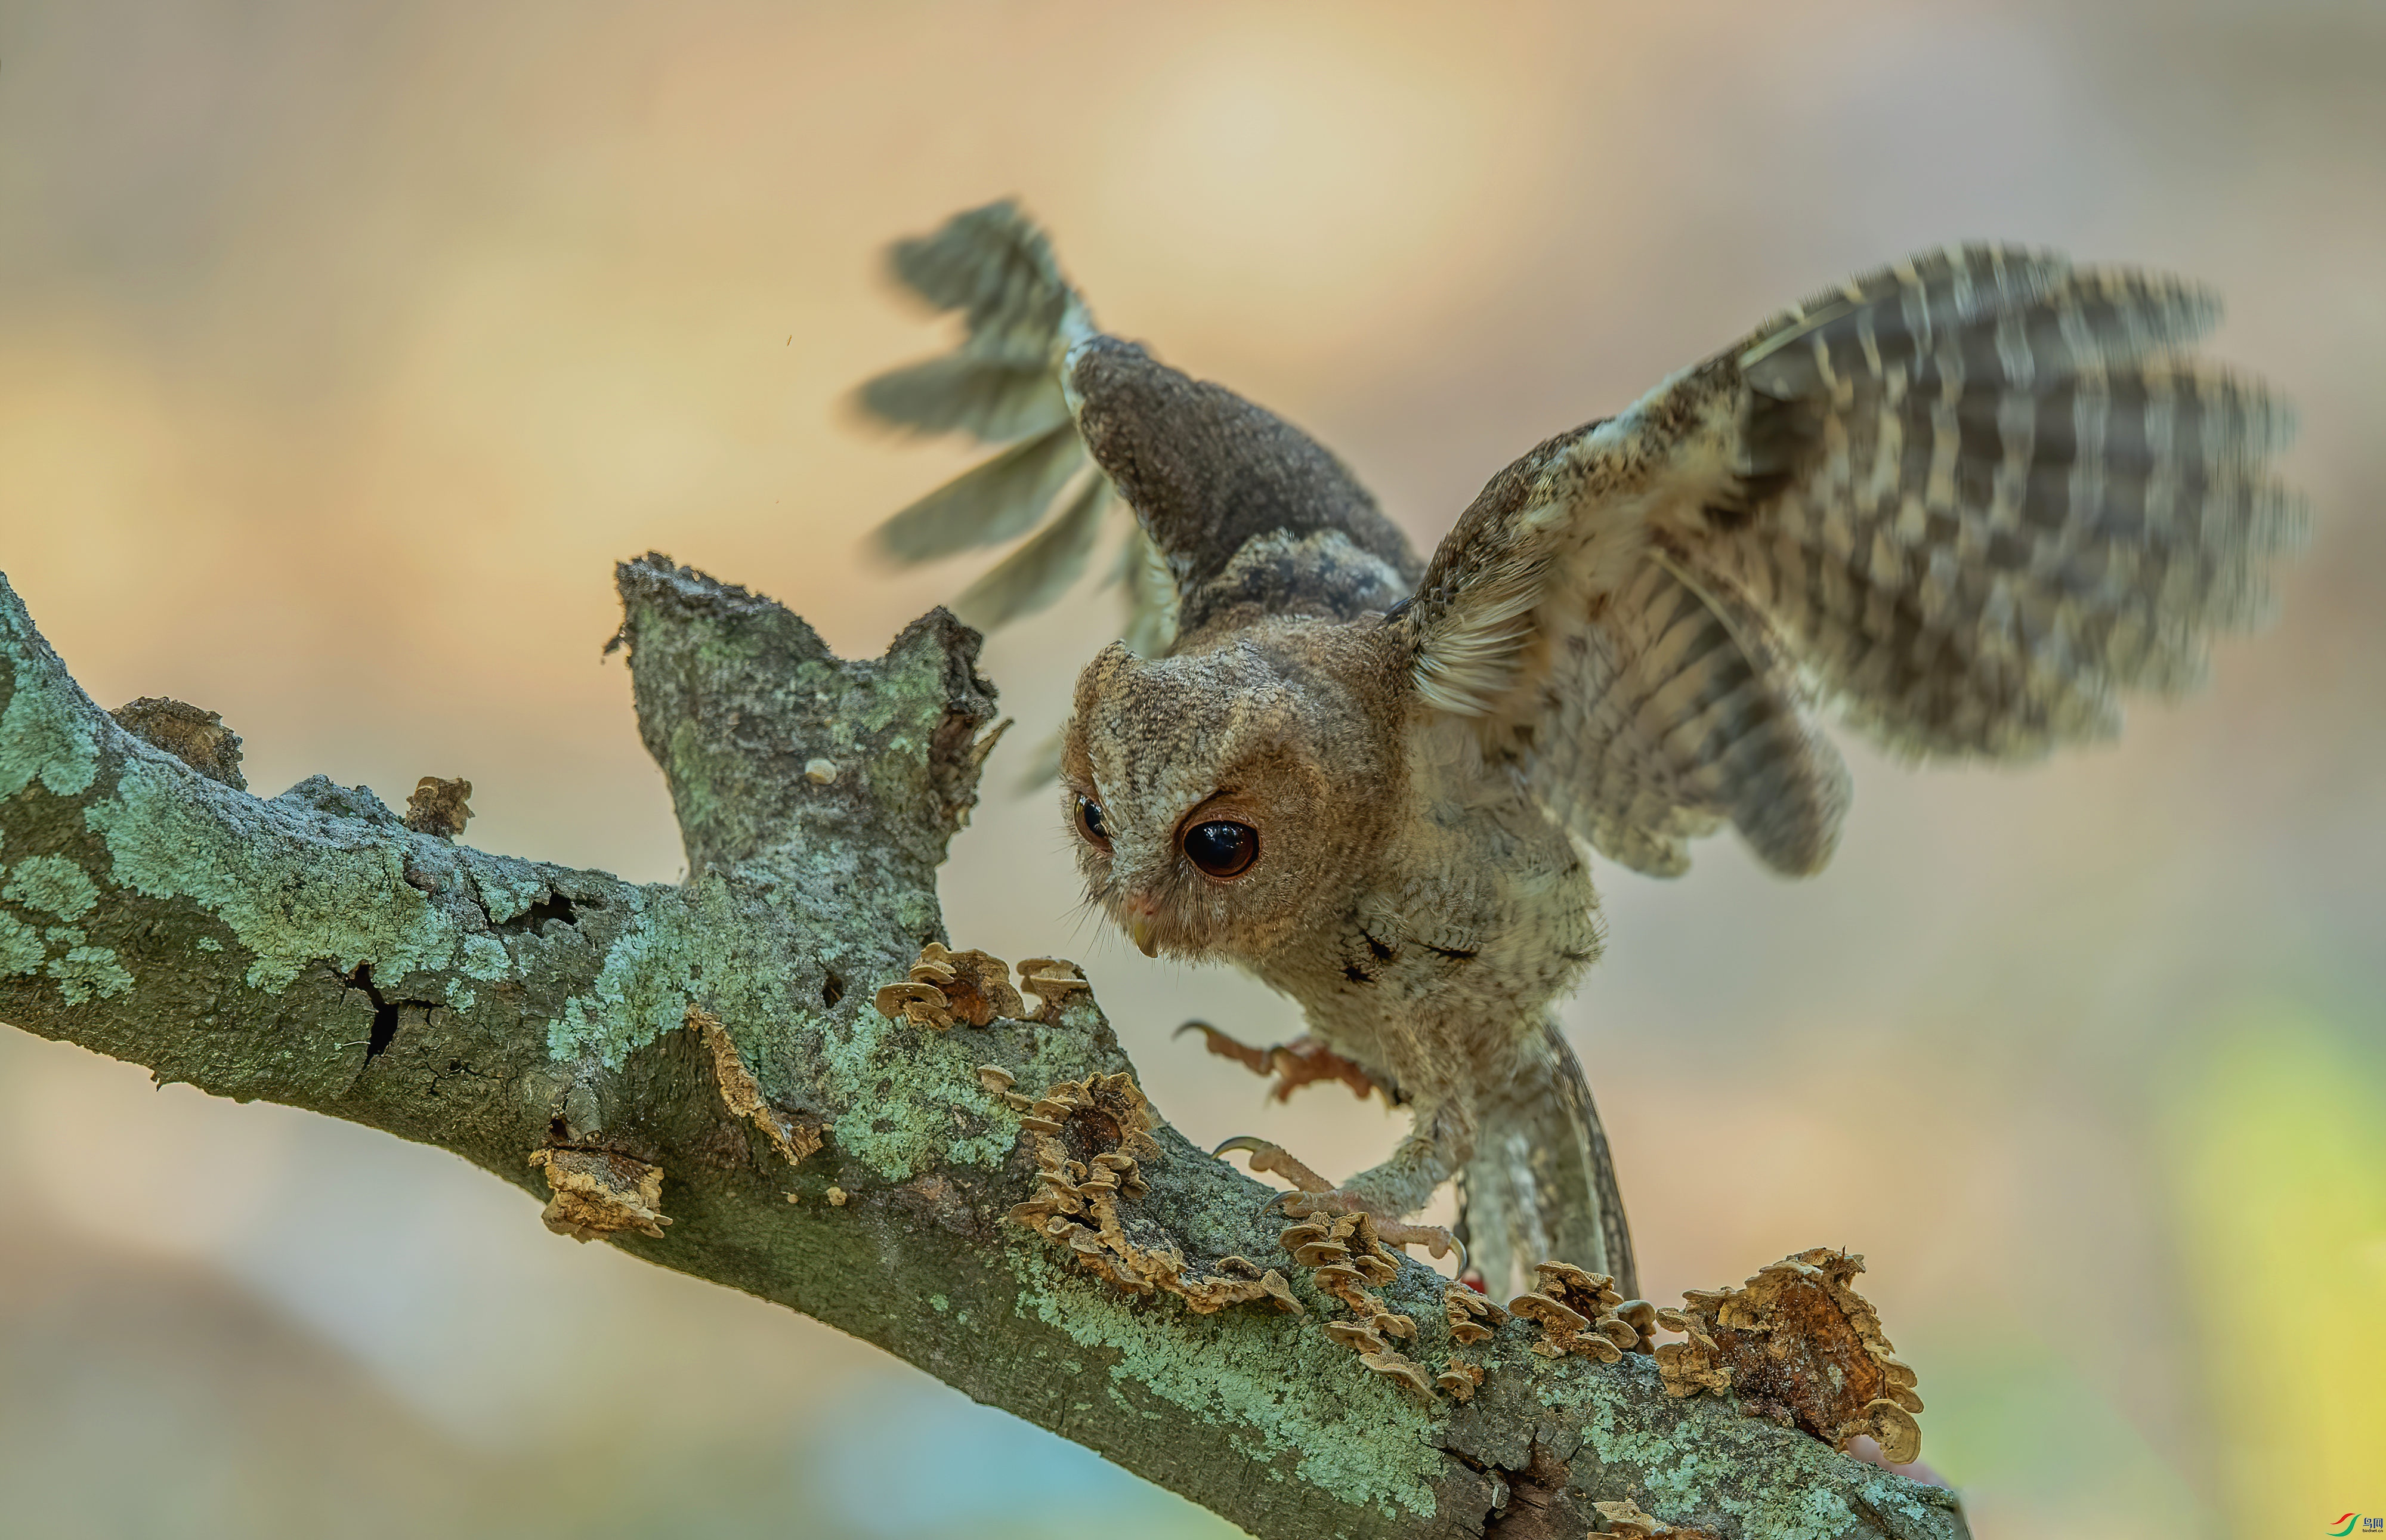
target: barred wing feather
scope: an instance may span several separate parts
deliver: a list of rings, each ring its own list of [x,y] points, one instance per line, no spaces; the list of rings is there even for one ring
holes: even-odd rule
[[[2299,536],[2303,511],[2267,466],[2291,432],[2288,413],[2258,386],[2187,356],[2218,312],[2205,291],[2139,272],[2076,269],[2048,254],[1982,246],[1935,251],[1840,287],[1778,316],[1738,346],[1667,382],[1620,416],[1550,441],[1494,480],[1444,543],[1403,620],[1425,704],[1476,721],[1488,752],[1515,761],[1562,818],[1614,859],[1664,874],[1688,865],[1687,841],[1729,821],[1777,869],[1809,872],[1827,860],[1846,803],[1845,771],[1814,719],[1827,711],[1896,750],[1919,757],[2025,757],[2115,732],[2128,693],[2176,694],[2197,681],[2211,635],[2260,619],[2273,559]]]

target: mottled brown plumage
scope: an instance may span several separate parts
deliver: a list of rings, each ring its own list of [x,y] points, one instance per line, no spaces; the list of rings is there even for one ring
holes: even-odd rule
[[[1392,1158],[1322,1200],[1402,1217],[1456,1175],[1476,1258],[1495,1287],[1547,1257],[1613,1274],[1637,1293],[1620,1198],[1585,1080],[1551,1014],[1601,948],[1587,848],[1652,874],[1686,870],[1689,841],[1731,824],[1771,867],[1806,874],[1828,861],[1848,801],[1848,776],[1820,722],[1833,717],[1912,757],[2016,759],[2116,731],[2125,694],[2174,695],[2196,680],[2208,637],[2259,617],[2271,563],[2301,529],[2298,505],[2267,474],[2287,415],[2259,388],[2186,356],[2218,313],[2210,295],[2173,281],[1988,245],[1929,252],[1795,307],[1611,417],[1547,441],[1492,480],[1425,564],[1335,457],[1281,419],[1099,332],[1032,224],[999,204],[895,249],[898,277],[967,320],[961,349],[865,386],[863,405],[891,419],[1020,443],[888,522],[885,548],[909,560],[1008,539],[1068,510],[965,595],[964,615],[994,622],[1056,597],[1085,565],[1112,492],[1136,515],[1118,568],[1131,582],[1130,635],[1085,670],[1061,749],[1061,798],[1091,896],[1149,953],[1233,962],[1301,1003],[1313,1034],[1412,1108],[1415,1127]]]

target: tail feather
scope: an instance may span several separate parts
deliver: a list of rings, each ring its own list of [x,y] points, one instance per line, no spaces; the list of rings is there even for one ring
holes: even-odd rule
[[[1635,1260],[1611,1154],[1580,1063],[1553,1020],[1548,1020],[1512,1083],[1492,1091],[1480,1100],[1475,1154],[1461,1172],[1461,1234],[1491,1295],[1501,1299],[1525,1291],[1534,1264],[1554,1258],[1611,1276],[1627,1298],[1640,1296]]]

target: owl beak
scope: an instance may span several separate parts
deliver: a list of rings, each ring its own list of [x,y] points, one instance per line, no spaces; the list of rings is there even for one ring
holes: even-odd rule
[[[1126,896],[1118,912],[1120,921],[1140,951],[1149,958],[1156,958],[1159,945],[1158,906],[1149,895],[1135,891]]]

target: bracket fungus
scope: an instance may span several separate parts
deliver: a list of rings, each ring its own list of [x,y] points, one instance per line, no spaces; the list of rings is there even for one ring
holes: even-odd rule
[[[446,780],[432,776],[421,777],[410,797],[403,823],[414,832],[452,839],[461,835],[473,813],[467,803],[473,791],[471,781],[464,779]]]
[[[948,1031],[957,1021],[982,1028],[998,1019],[1057,1021],[1057,1009],[1049,1013],[1041,1005],[1031,1018],[1020,992],[1011,985],[1010,964],[981,950],[954,951],[933,942],[923,949],[904,981],[881,986],[873,995],[873,1008],[889,1020],[904,1019],[933,1031]],[[1091,991],[1076,966],[1036,958],[1020,965],[1025,987],[1044,1000],[1038,986],[1049,983],[1054,988],[1073,984],[1080,994]],[[1040,968],[1067,968],[1074,978],[1048,981],[1030,970]]]
[[[1864,1260],[1841,1249],[1815,1247],[1765,1267],[1737,1289],[1686,1292],[1684,1308],[1657,1311],[1657,1323],[1689,1337],[1655,1349],[1666,1391],[1680,1397],[1707,1390],[1732,1394],[1740,1410],[1799,1429],[1836,1448],[1860,1434],[1874,1438],[1891,1465],[1910,1464],[1920,1457],[1920,1430],[1913,1416],[1923,1409],[1914,1370],[1895,1357],[1875,1309],[1851,1285]]]
[[[1333,1340],[1355,1350],[1363,1368],[1388,1378],[1425,1402],[1433,1400],[1436,1385],[1425,1366],[1401,1354],[1391,1342],[1414,1339],[1417,1331],[1413,1318],[1391,1310],[1368,1286],[1384,1286],[1398,1276],[1399,1259],[1377,1234],[1373,1215],[1363,1212],[1332,1217],[1318,1215],[1301,1219],[1280,1233],[1279,1243],[1300,1266],[1310,1268],[1316,1286],[1350,1311],[1352,1319],[1325,1322],[1325,1330]]]
[[[1671,1525],[1645,1512],[1629,1498],[1614,1501],[1597,1501],[1592,1505],[1605,1521],[1604,1534],[1633,1537],[1637,1540],[1717,1540],[1711,1531]]]
[[[1057,1083],[1029,1105],[1020,1122],[1034,1140],[1039,1188],[1034,1196],[1011,1209],[1008,1217],[1070,1252],[1083,1269],[1135,1295],[1166,1292],[1183,1297],[1194,1313],[1209,1314],[1236,1304],[1263,1301],[1292,1314],[1304,1311],[1282,1275],[1233,1255],[1204,1265],[1193,1262],[1158,1222],[1124,1205],[1149,1195],[1139,1163],[1164,1158],[1152,1132],[1158,1121],[1130,1073],[1121,1072]],[[980,1080],[1009,1101],[1009,1072],[986,1066]]]
[[[975,1071],[981,1085],[991,1096],[1013,1111],[1023,1113],[1031,1111],[1034,1105],[1033,1100],[1011,1090],[1015,1078],[1008,1070],[997,1065],[979,1065]]]
[[[1063,1009],[1074,1000],[1091,997],[1091,987],[1078,963],[1064,958],[1035,958],[1022,960],[1018,965],[1021,990],[1039,1002],[1029,1019],[1047,1024],[1059,1024]]]
[[[115,721],[132,735],[169,754],[208,778],[239,790],[247,789],[242,768],[242,739],[222,721],[220,714],[169,697],[140,697],[108,713]]]
[[[1639,1346],[1642,1334],[1631,1321],[1615,1313],[1626,1303],[1609,1275],[1593,1273],[1560,1261],[1545,1261],[1536,1266],[1537,1288],[1510,1301],[1509,1312],[1534,1321],[1542,1331],[1531,1350],[1543,1357],[1557,1358],[1572,1353],[1611,1364],[1620,1361],[1624,1352]]]
[[[909,981],[881,986],[873,995],[873,1008],[888,1020],[908,1020],[912,1025],[940,1032],[949,1030],[955,1020],[942,991],[931,983]]]
[[[932,983],[941,991],[953,1018],[974,1027],[985,1027],[997,1019],[1023,1020],[1025,1007],[1018,992],[1010,984],[1011,965],[979,949],[955,952],[933,942],[924,947],[910,972],[913,983]]]
[[[1471,1400],[1476,1391],[1483,1383],[1485,1372],[1482,1365],[1462,1353],[1454,1351],[1449,1357],[1447,1365],[1436,1379],[1436,1386],[1462,1404]]]
[[[631,1231],[659,1239],[671,1220],[659,1213],[659,1194],[664,1174],[662,1169],[610,1150],[547,1146],[532,1151],[528,1162],[543,1169],[553,1196],[540,1216],[549,1230],[582,1242]]]
[[[1493,1328],[1510,1319],[1509,1314],[1482,1295],[1462,1283],[1452,1283],[1445,1287],[1443,1297],[1445,1319],[1453,1339],[1461,1345],[1474,1345],[1489,1339],[1493,1334]]]
[[[1416,1397],[1429,1403],[1434,1399],[1435,1386],[1422,1365],[1392,1350],[1361,1353],[1359,1361],[1370,1371],[1388,1378]]]
[[[723,1022],[692,1002],[685,1008],[684,1020],[687,1029],[696,1032],[703,1046],[708,1050],[722,1101],[734,1116],[751,1122],[764,1133],[779,1155],[790,1165],[797,1165],[822,1146],[824,1124],[798,1122],[781,1114],[765,1100],[757,1080],[746,1065]]]

